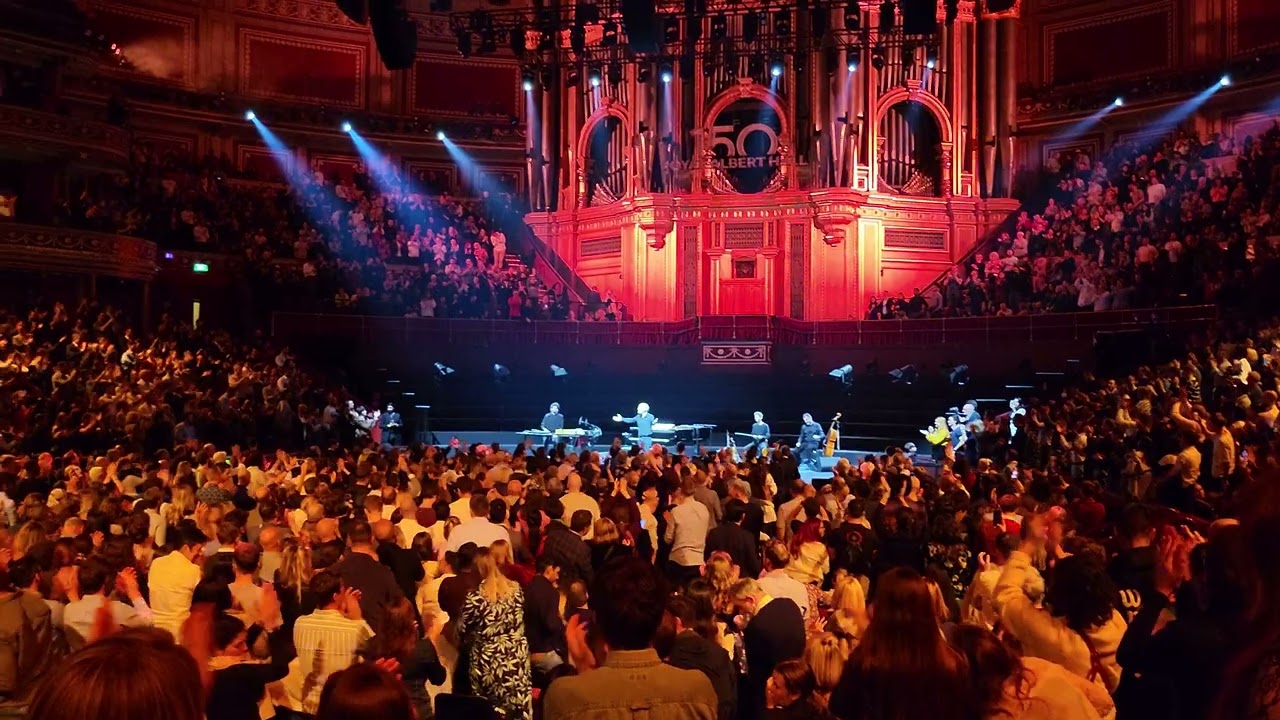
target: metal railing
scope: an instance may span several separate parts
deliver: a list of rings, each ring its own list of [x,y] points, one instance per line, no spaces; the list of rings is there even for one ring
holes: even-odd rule
[[[707,342],[762,342],[783,345],[822,346],[862,345],[869,346],[912,346],[957,343],[993,346],[1014,343],[1091,341],[1098,333],[1152,329],[1165,331],[1201,329],[1217,316],[1214,306],[1180,307],[1024,316],[929,319],[822,321],[809,322],[762,315],[709,316],[670,322],[619,321],[615,322],[484,320],[429,318],[397,318],[353,315],[276,312],[272,318],[272,334],[287,339],[312,337],[374,341],[398,338],[411,342],[487,345],[499,340],[505,344],[544,345],[691,345]]]

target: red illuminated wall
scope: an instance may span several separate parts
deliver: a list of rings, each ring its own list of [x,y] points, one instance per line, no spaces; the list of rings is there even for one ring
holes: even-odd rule
[[[326,41],[304,40],[289,36],[242,28],[240,32],[240,86],[243,93],[263,97],[316,102],[348,107],[358,107],[364,104],[366,61],[366,46]]]
[[[1229,5],[1230,48],[1234,54],[1242,54],[1280,46],[1280,26],[1280,4],[1273,0],[1226,0]]]
[[[418,59],[411,72],[410,85],[410,105],[413,110],[458,116],[477,115],[521,115],[523,110],[519,105],[519,67],[511,62],[456,57],[432,56]]]
[[[1066,84],[1105,78],[1137,76],[1171,68],[1174,60],[1173,47],[1174,8],[1169,5],[1093,15],[1082,19],[1070,20],[1044,26],[1045,78],[1048,84]]]

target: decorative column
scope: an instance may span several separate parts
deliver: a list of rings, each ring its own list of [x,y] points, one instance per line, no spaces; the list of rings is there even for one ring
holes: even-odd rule
[[[1018,24],[1017,17],[1005,17],[997,21],[999,30],[1001,50],[1000,86],[998,132],[1001,139],[999,147],[999,167],[1001,179],[998,185],[1001,196],[1007,197],[1012,194],[1014,162],[1013,153],[1014,138],[1016,131],[1017,38]]]
[[[849,118],[855,125],[854,163],[855,183],[859,165],[866,167],[867,191],[876,191],[878,182],[877,166],[880,147],[877,118],[881,70],[875,70],[870,61],[872,48],[864,48],[864,59],[869,61],[859,66],[855,86],[859,86],[861,103],[856,115]],[[881,3],[876,0],[858,0],[862,13],[862,26],[873,31],[879,28]],[[860,152],[865,152],[865,156],[859,162],[858,157]]]
[[[983,84],[981,91],[981,132],[979,138],[982,149],[982,160],[983,194],[988,197],[997,197],[995,188],[996,146],[997,140],[998,76],[999,66],[997,62],[997,28],[995,22],[987,21],[978,26],[982,44],[982,61],[979,66]]]

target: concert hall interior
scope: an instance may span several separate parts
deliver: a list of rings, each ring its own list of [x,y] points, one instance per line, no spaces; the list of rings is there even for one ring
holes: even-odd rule
[[[1280,720],[1280,0],[0,0],[0,717],[34,720],[887,720]]]

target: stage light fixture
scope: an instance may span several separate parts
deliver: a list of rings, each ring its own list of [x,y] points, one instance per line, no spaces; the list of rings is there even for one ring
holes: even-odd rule
[[[710,36],[712,40],[720,40],[727,37],[727,17],[721,13],[712,17],[710,32]]]
[[[1229,86],[1231,83],[1231,79],[1229,75],[1224,74],[1219,80],[1218,84],[1223,87]]]
[[[351,133],[353,129],[352,123],[348,122],[343,122],[341,126],[341,130],[345,133]]]
[[[855,32],[860,30],[861,11],[857,0],[851,0],[846,3],[844,13],[844,26],[847,31]]]
[[[506,367],[500,364],[495,363],[492,367],[492,375],[495,382],[502,382],[510,377],[510,370]]]
[[[599,86],[601,82],[601,75],[599,69],[594,68],[589,71],[589,82],[591,87],[595,88]]]
[[[443,142],[446,138],[446,133],[442,130],[437,130],[435,134],[436,139]]]
[[[568,376],[568,371],[564,368],[560,366],[555,364],[551,364],[550,369],[552,376],[558,378],[563,378]]]
[[[780,59],[774,59],[770,65],[770,75],[775,78],[779,77],[782,75],[784,68],[784,62]]]
[[[790,11],[785,9],[775,11],[773,27],[775,35],[779,37],[789,37],[792,32],[791,18]]]
[[[1112,104],[1116,107],[1120,107],[1124,105],[1124,101],[1122,97],[1116,97]]]
[[[660,67],[659,71],[661,80],[664,84],[669,83],[673,80],[674,73],[673,72],[673,67],[668,63],[663,63]]]
[[[621,63],[613,62],[608,67],[608,74],[607,76],[611,84],[616,86],[622,83],[623,77],[623,69]]]
[[[847,364],[832,370],[828,373],[829,377],[839,380],[844,384],[848,384],[852,382],[852,378],[854,370],[852,364]]]
[[[640,64],[637,69],[637,81],[641,83],[648,82],[651,76],[651,68],[648,62]]]
[[[439,377],[443,378],[455,373],[454,369],[445,365],[440,362],[435,362],[434,367],[436,372]]]
[[[534,87],[533,81],[528,79],[522,80],[522,89],[526,92],[531,92]]]
[[[937,66],[938,60],[938,52],[936,48],[932,47],[926,47],[926,67],[929,69],[933,69]]]
[[[532,68],[527,67],[522,70],[522,79],[521,86],[524,91],[529,92],[534,89],[535,79],[535,74]]]
[[[910,364],[890,371],[889,374],[894,383],[904,383],[908,385],[914,384],[918,377],[918,371],[914,365]]]
[[[580,82],[580,72],[576,67],[570,69],[566,77],[566,81],[565,82],[567,87],[576,87]]]
[[[246,121],[252,122],[257,118],[256,113],[252,110],[248,110],[245,114]]]
[[[850,60],[847,65],[848,72],[852,73],[857,71],[857,60]]]
[[[871,65],[877,70],[883,70],[886,64],[884,47],[881,45],[877,45],[872,52]]]
[[[954,366],[948,373],[948,378],[951,383],[959,387],[963,387],[969,383],[969,366],[965,364]]]
[[[681,40],[680,25],[680,18],[670,16],[663,19],[663,43],[668,45],[677,43]]]
[[[602,27],[601,46],[608,47],[616,46],[618,42],[618,25],[611,21],[603,23]]]

